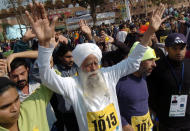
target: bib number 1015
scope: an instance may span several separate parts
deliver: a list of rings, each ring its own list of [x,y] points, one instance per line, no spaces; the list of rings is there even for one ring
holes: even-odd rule
[[[112,113],[105,118],[106,119],[101,119],[92,121],[92,122],[94,125],[94,127],[95,131],[105,131],[110,129],[115,126],[117,125],[117,120],[114,114],[114,112],[112,112]],[[108,127],[109,129],[107,129]],[[107,125],[109,126],[106,126]]]

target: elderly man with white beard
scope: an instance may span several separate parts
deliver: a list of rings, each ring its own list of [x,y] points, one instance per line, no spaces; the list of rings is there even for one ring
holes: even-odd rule
[[[148,41],[150,40],[152,34],[157,30],[164,19],[161,19],[165,9],[164,5],[160,5],[159,9],[154,12],[152,16],[149,28],[145,34],[141,44],[138,45],[133,52],[129,57],[118,64],[111,67],[99,69],[99,65],[101,60],[102,55],[101,51],[97,45],[88,43],[77,45],[73,52],[74,61],[80,69],[79,76],[75,77],[68,77],[64,78],[56,74],[54,70],[50,68],[49,62],[54,49],[50,43],[50,40],[54,33],[54,29],[57,18],[56,17],[50,25],[44,8],[42,4],[36,2],[35,5],[30,4],[32,14],[26,11],[26,15],[29,20],[33,30],[38,38],[40,44],[39,49],[39,53],[38,57],[40,74],[42,81],[47,87],[55,92],[60,94],[67,98],[71,102],[77,117],[78,124],[81,131],[122,131],[120,115],[117,99],[116,92],[116,85],[119,79],[138,70],[142,58],[147,48]],[[87,26],[86,29],[90,29]]]

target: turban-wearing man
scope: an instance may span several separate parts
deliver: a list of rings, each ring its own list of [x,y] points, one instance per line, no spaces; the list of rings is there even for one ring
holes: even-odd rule
[[[165,8],[162,4],[159,9],[156,10],[151,19],[151,23],[148,30],[145,34],[142,43],[137,46],[129,57],[118,64],[111,67],[99,69],[99,65],[101,60],[102,54],[100,50],[97,45],[88,43],[77,45],[73,52],[74,61],[80,69],[78,77],[68,77],[64,78],[60,76],[56,75],[55,71],[50,68],[49,62],[54,48],[50,45],[50,40],[54,33],[53,31],[55,26],[56,18],[50,25],[44,9],[43,5],[39,3],[35,3],[35,7],[30,3],[32,15],[30,15],[28,11],[26,14],[38,39],[40,44],[39,49],[39,56],[38,54],[40,75],[43,83],[49,88],[54,91],[62,95],[67,98],[71,102],[77,117],[78,124],[81,131],[99,131],[97,130],[103,131],[107,130],[112,131],[116,130],[118,131],[122,131],[121,123],[120,114],[117,101],[116,90],[116,85],[119,79],[138,70],[142,58],[147,48],[147,44],[150,39],[151,35],[158,29],[163,20],[161,19]]]

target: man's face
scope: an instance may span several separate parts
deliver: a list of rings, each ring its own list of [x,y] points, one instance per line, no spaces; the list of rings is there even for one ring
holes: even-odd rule
[[[140,67],[139,72],[140,70],[141,74],[146,75],[146,76],[150,75],[153,70],[156,66],[155,60],[154,59],[150,59],[148,60],[142,61]]]
[[[99,65],[97,57],[93,55],[89,55],[84,61],[81,66],[82,70],[82,71],[87,73],[97,71],[99,69]]]
[[[100,35],[103,36],[106,34],[105,31],[101,30]]]
[[[65,56],[59,57],[59,59],[64,66],[68,67],[72,67],[74,62],[73,58],[72,53],[73,52],[69,51],[64,55]]]
[[[6,126],[14,124],[18,120],[20,111],[20,102],[18,93],[16,89],[17,88],[10,88],[2,94],[0,96],[0,125],[2,126]]]
[[[137,31],[136,27],[131,29],[131,33],[136,33]]]
[[[166,49],[168,53],[169,58],[176,61],[181,61],[185,58],[186,50],[186,45],[184,45],[180,44],[182,45],[177,45],[170,47],[166,47]]]
[[[10,79],[16,83],[17,84],[17,88],[22,89],[28,84],[28,68],[27,68],[23,65],[20,66],[10,73]]]

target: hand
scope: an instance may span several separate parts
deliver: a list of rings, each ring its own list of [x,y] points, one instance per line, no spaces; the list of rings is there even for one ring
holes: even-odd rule
[[[37,37],[36,36],[32,31],[31,29],[28,29],[24,35],[23,37],[23,41],[26,42],[32,39],[33,38]]]
[[[68,39],[62,35],[59,35],[58,42],[59,42],[66,45],[68,44]]]
[[[16,57],[14,53],[12,54],[7,57],[7,61],[8,71],[11,72],[11,66],[10,66],[12,62]]]
[[[82,32],[88,35],[91,35],[91,30],[89,26],[87,24],[85,20],[80,20],[79,23],[80,28]]]
[[[7,75],[7,65],[6,60],[2,59],[0,59],[0,77],[3,77]]]
[[[53,46],[54,47],[58,47],[56,46],[60,43],[59,42],[58,40],[57,43],[55,37],[52,37],[50,41],[50,42]]]
[[[132,126],[128,124],[129,125],[123,126],[123,131],[135,131],[132,127]]]
[[[92,35],[90,27],[88,26],[85,20],[80,20],[79,23],[80,28],[83,33],[87,34],[89,40],[92,40]]]
[[[179,22],[185,24],[187,22],[184,20],[178,20]]]
[[[110,43],[114,43],[114,38],[110,36],[106,35],[105,35],[101,37],[101,41],[103,42]]]
[[[35,1],[35,5],[31,4],[30,3],[31,13],[32,11],[31,15],[28,11],[25,12],[28,19],[32,27],[32,28],[36,35],[39,41],[39,43],[40,45],[48,48],[50,45],[50,41],[53,36],[54,36],[54,32],[55,24],[58,18],[57,17],[53,19],[52,24],[51,22],[51,26],[50,24],[46,14],[45,9],[43,5],[43,4],[36,2]]]
[[[165,10],[165,6],[163,4],[159,4],[161,5],[155,10],[157,11],[154,11],[151,18],[149,27],[150,29],[148,30],[153,30],[151,31],[156,32],[159,28],[162,22],[163,22],[167,19],[170,17],[167,17],[162,19],[163,14]]]

